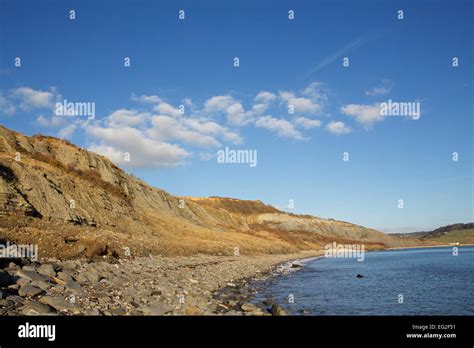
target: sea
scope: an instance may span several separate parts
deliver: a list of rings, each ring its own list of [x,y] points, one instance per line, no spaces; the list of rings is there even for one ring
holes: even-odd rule
[[[434,315],[474,315],[474,247],[470,246],[449,247],[419,248],[366,252],[362,262],[354,258],[320,258],[309,261],[299,270],[275,277],[260,286],[255,301],[271,299],[280,304],[293,315]]]

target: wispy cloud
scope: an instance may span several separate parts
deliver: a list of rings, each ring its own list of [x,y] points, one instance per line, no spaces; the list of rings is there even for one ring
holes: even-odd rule
[[[385,95],[391,92],[392,89],[394,84],[391,80],[385,79],[383,80],[382,80],[381,84],[374,87],[366,91],[366,95],[369,96],[378,96]]]
[[[142,131],[132,127],[112,128],[108,128],[94,126],[87,128],[88,135],[95,139],[99,139],[99,143],[93,143],[89,149],[107,157],[118,164],[138,168],[156,168],[171,167],[184,164],[185,159],[192,155],[187,150],[176,144],[172,144],[150,138]]]
[[[340,121],[332,121],[325,127],[329,130],[328,131],[334,134],[340,135],[349,133],[352,131],[351,130],[344,122]]]
[[[307,75],[308,77],[324,68],[339,58],[353,50],[363,45],[369,41],[370,37],[366,36],[361,36],[350,42],[338,50],[328,55],[310,70]]]
[[[306,129],[317,128],[321,126],[321,121],[319,120],[311,119],[303,117],[296,117],[294,120],[295,125]]]
[[[132,93],[131,100],[137,104],[132,107],[119,107],[104,117],[100,117],[92,121],[81,119],[60,117],[47,112],[61,96],[56,89],[38,90],[28,87],[13,90],[0,100],[2,108],[18,109],[32,112],[41,111],[35,118],[37,126],[48,129],[57,136],[69,138],[81,130],[86,135],[89,148],[106,156],[119,164],[136,167],[167,167],[185,164],[189,158],[203,158],[202,153],[212,153],[212,149],[228,144],[240,145],[244,143],[243,131],[251,127],[262,130],[281,138],[303,141],[310,139],[306,133],[314,132],[321,127],[330,133],[339,135],[351,132],[351,127],[342,121],[333,120],[323,127],[323,123],[318,116],[326,114],[330,104],[329,91],[325,85],[320,82],[312,82],[298,90],[262,91],[238,100],[233,93],[218,94],[207,98],[200,102],[195,102],[188,96],[181,98],[179,102],[173,103],[158,95],[137,95]],[[374,122],[373,108],[365,105],[350,104],[342,107],[341,111],[364,125]],[[130,153],[132,158],[130,164],[124,159],[124,153]],[[145,148],[156,147],[153,151]]]
[[[8,100],[2,95],[0,93],[0,112],[8,116],[14,114],[16,110],[16,107]]]
[[[288,121],[284,119],[279,119],[269,116],[265,116],[258,119],[255,124],[257,127],[264,128],[276,133],[281,137],[292,138],[298,140],[302,140],[304,139],[301,133],[297,130],[293,124]]]
[[[377,103],[372,105],[358,104],[349,104],[341,107],[341,112],[346,115],[354,118],[357,122],[361,124],[366,128],[370,128],[376,122],[382,121],[384,118],[381,113],[380,109],[380,105]]]
[[[20,107],[25,110],[29,110],[38,108],[52,108],[56,97],[55,91],[47,91],[35,90],[29,87],[20,87],[15,89],[12,94],[14,98],[20,99]]]

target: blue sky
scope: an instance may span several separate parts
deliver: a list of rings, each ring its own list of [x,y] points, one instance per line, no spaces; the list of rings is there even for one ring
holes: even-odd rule
[[[0,1],[0,124],[27,134],[42,133],[65,138],[107,156],[149,183],[177,195],[208,196],[212,195],[261,200],[290,211],[343,220],[391,232],[430,229],[444,224],[473,221],[473,207],[473,4],[469,1],[124,1]],[[217,163],[216,152],[222,148],[257,150],[258,165]],[[55,116],[54,104],[62,101],[95,103],[95,118]],[[420,104],[421,117],[380,116],[380,103],[389,101]],[[288,20],[288,10],[295,10],[295,20]],[[452,57],[459,57],[459,67],[452,67]],[[185,20],[178,19],[178,10],[185,10]],[[404,20],[396,18],[399,9],[404,10]],[[75,20],[68,19],[70,9],[76,12]],[[131,67],[124,67],[124,58],[129,56]],[[342,66],[344,56],[349,58],[349,67]],[[21,58],[21,67],[15,67],[15,57]],[[452,161],[453,152],[459,153],[459,161]],[[343,152],[348,152],[350,161],[343,161]],[[234,67],[234,58],[239,57],[240,67]],[[130,153],[130,162],[124,161],[124,153]],[[288,209],[288,200],[294,200],[294,208]],[[398,199],[403,199],[404,208],[398,208]]]

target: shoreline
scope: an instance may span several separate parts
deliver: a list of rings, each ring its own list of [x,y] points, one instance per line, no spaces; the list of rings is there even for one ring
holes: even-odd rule
[[[461,247],[474,246],[474,244],[462,244],[456,245],[448,244],[444,244],[442,245],[435,245],[419,246],[399,247],[388,248],[386,249],[380,250],[378,251],[391,250],[410,249],[422,249],[427,248],[446,247]]]
[[[285,254],[277,254],[226,256],[204,255],[165,257],[143,257],[127,259],[81,260],[68,260],[46,259],[36,262],[25,259],[17,259],[3,260],[0,269],[0,315],[134,315],[138,316],[149,315],[284,315],[288,314],[283,307],[284,303],[278,303],[271,299],[255,301],[255,295],[266,286],[265,282],[301,269],[310,261],[324,257],[324,250],[312,250]],[[452,245],[393,248],[372,251],[383,251],[419,248],[452,247]]]
[[[286,254],[242,256],[221,256],[201,255],[182,257],[146,257],[124,260],[116,260],[116,264],[104,261],[47,259],[40,262],[33,262],[23,259],[8,260],[0,270],[0,315],[180,315],[272,315],[268,311],[251,303],[252,289],[250,285],[275,276],[285,264],[292,269],[301,269],[303,261],[324,255],[324,251],[315,250]]]
[[[235,292],[236,297],[238,297],[239,293],[246,292],[250,295],[248,299],[250,301],[254,298],[257,291],[264,282],[277,278],[279,276],[289,274],[291,271],[291,265],[297,264],[299,265],[294,271],[301,270],[307,262],[310,262],[317,259],[324,258],[324,250],[320,250],[321,255],[299,258],[295,258],[275,265],[276,269],[272,273],[271,271],[266,274],[258,276],[250,277],[240,290]],[[365,252],[375,252],[395,250],[406,249],[416,249],[435,248],[439,247],[443,248],[454,247],[465,247],[474,246],[474,244],[463,244],[461,245],[438,245],[424,246],[402,247],[389,248],[376,250],[369,250]],[[285,311],[287,309],[282,308],[280,303],[267,301],[273,299],[266,299],[260,304],[265,306],[260,308],[264,308],[267,312],[271,312],[271,305],[274,304],[278,305],[285,313],[280,315],[295,315]],[[278,271],[278,268],[284,265],[287,265],[286,270]]]
[[[283,303],[279,303],[272,299],[268,298],[255,304],[255,295],[261,288],[266,286],[266,282],[274,280],[280,276],[287,275],[300,270],[304,267],[306,263],[319,259],[324,258],[324,250],[310,252],[304,251],[297,254],[291,254],[291,257],[283,261],[275,263],[264,273],[255,274],[243,279],[234,287],[224,287],[218,290],[219,294],[217,297],[220,303],[218,306],[226,305],[226,303],[230,303],[234,308],[226,308],[223,312],[224,315],[292,315],[283,305]],[[238,303],[245,303],[245,309],[241,308],[235,308]],[[310,255],[302,255],[306,253]]]

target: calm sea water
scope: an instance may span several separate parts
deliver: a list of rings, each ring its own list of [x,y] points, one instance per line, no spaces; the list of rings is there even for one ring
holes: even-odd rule
[[[272,298],[294,314],[299,314],[308,310],[310,315],[474,315],[474,247],[458,247],[458,256],[454,256],[452,247],[441,248],[409,249],[366,253],[364,262],[359,262],[355,259],[339,258],[322,258],[308,262],[301,271],[274,278],[257,296],[257,300]],[[288,303],[291,294],[294,298],[294,303]],[[400,295],[403,295],[403,303],[399,303]],[[362,274],[364,278],[356,278],[357,274]]]

